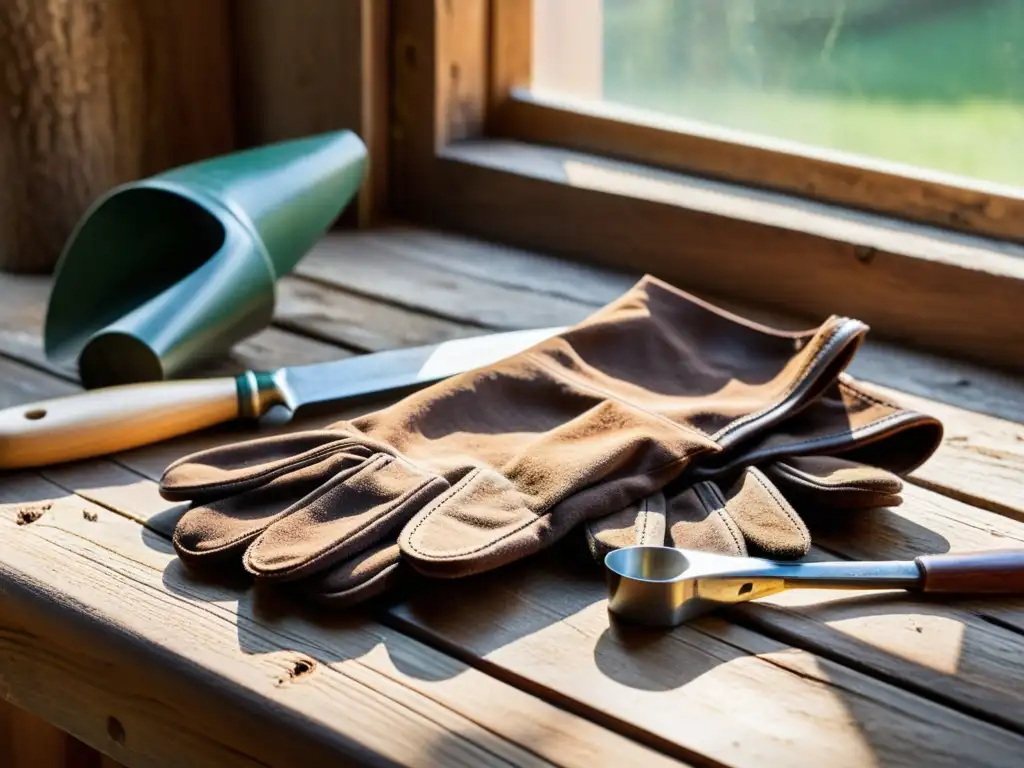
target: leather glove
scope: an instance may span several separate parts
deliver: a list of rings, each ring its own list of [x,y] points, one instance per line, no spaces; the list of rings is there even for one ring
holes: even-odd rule
[[[427,576],[456,577],[489,570],[536,552],[564,536],[585,519],[619,510],[663,487],[700,455],[726,454],[819,396],[848,362],[867,329],[861,322],[836,316],[807,332],[780,332],[742,320],[648,276],[627,293],[571,329],[496,364],[448,378],[379,411],[323,429],[249,441],[184,457],[167,468],[160,487],[165,498],[194,502],[175,528],[174,545],[183,562],[195,567],[241,561],[258,580],[303,580],[302,589],[321,598],[350,603],[382,591],[396,575],[400,559]]]
[[[737,555],[753,554],[778,559],[800,558],[808,553],[812,541],[804,518],[901,505],[902,476],[921,465],[942,442],[942,426],[937,420],[884,401],[844,374],[829,391],[798,414],[727,457],[713,455],[705,465],[697,462],[673,484],[616,513],[587,523],[586,532],[591,553],[600,561],[611,550],[636,544],[673,546]]]

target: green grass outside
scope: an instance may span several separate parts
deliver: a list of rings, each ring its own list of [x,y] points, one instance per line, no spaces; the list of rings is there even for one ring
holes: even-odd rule
[[[794,140],[1024,187],[1024,0],[760,0],[605,0],[605,49],[604,98],[611,101]]]

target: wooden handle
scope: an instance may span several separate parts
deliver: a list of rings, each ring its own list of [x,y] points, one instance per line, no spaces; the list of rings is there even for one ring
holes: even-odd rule
[[[92,457],[125,450],[187,433],[234,419],[240,415],[240,397],[236,378],[224,378],[158,382],[110,387],[10,408],[0,411],[0,469],[35,467]]]
[[[927,592],[986,593],[1024,593],[1024,549],[981,552],[959,553],[920,556],[914,559],[923,575],[923,590]]]

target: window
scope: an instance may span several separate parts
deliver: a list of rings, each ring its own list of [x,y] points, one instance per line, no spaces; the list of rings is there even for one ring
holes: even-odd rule
[[[1024,107],[1024,7],[1012,0],[498,0],[393,0],[390,201],[399,215],[496,240],[631,270],[655,272],[689,290],[817,317],[833,311],[862,318],[878,335],[1016,370],[1024,370],[1024,325],[1017,320],[1024,298],[1024,150],[1016,151]]]
[[[981,180],[1024,186],[1024,5],[1017,0],[534,0],[534,66],[532,88],[555,103],[600,109],[685,130],[718,127],[901,163]]]

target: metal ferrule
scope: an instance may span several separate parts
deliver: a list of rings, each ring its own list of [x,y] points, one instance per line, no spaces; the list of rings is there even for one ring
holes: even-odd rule
[[[283,401],[272,373],[247,371],[236,377],[239,419],[258,419],[274,404]]]

